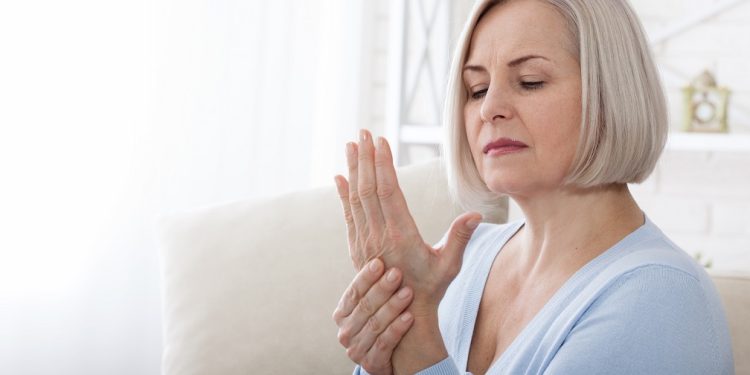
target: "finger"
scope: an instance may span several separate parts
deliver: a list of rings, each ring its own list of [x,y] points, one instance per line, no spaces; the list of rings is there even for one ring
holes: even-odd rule
[[[449,229],[445,244],[439,249],[441,266],[447,273],[456,276],[460,270],[465,249],[469,241],[482,218],[481,214],[474,212],[469,212],[461,215],[453,221]]]
[[[348,183],[343,176],[337,175],[334,178],[338,194],[342,205],[347,231],[347,236],[349,245],[350,257],[351,257],[356,269],[359,270],[363,263],[358,254],[352,253],[352,247],[356,239],[356,228],[354,223],[349,200]]]
[[[358,147],[356,143],[352,142],[347,144],[347,161],[349,176],[349,201],[356,232],[363,236],[367,234],[368,229],[364,210],[358,192]]]
[[[385,273],[359,300],[356,306],[340,327],[345,332],[348,339],[352,339],[358,335],[368,321],[389,299],[400,285],[402,276],[400,270],[393,268]],[[346,343],[341,343],[348,348],[353,342],[349,341]]]
[[[401,341],[406,333],[411,327],[414,321],[413,316],[407,311],[394,320],[382,334],[377,339],[364,358],[361,362],[364,369],[367,370],[368,366],[378,367],[379,364],[390,364],[393,352],[396,347]]]
[[[366,219],[370,232],[375,238],[379,238],[382,232],[384,221],[379,201],[377,195],[377,188],[375,174],[374,158],[375,150],[371,134],[365,129],[360,130],[360,145],[358,155],[358,185],[357,189],[365,214]]]
[[[341,328],[343,319],[349,316],[353,311],[360,301],[377,281],[381,278],[384,270],[383,262],[378,258],[371,261],[359,271],[352,282],[347,288],[341,298],[333,314],[333,318],[337,325]]]
[[[354,353],[363,356],[369,351],[377,339],[383,332],[410,304],[412,300],[413,294],[410,288],[405,287],[390,296],[387,302],[374,315],[370,317],[362,330],[353,338],[352,343]]]
[[[416,225],[408,209],[405,197],[399,185],[390,146],[385,138],[379,136],[378,141],[378,146],[375,156],[375,164],[377,193],[385,222],[388,227],[399,228],[403,230],[412,230],[416,231]]]

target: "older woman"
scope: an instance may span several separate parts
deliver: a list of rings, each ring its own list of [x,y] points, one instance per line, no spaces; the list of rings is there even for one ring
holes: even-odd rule
[[[334,312],[341,343],[358,366],[354,373],[484,374],[733,374],[733,363],[727,324],[716,292],[706,272],[671,241],[640,211],[626,184],[641,182],[651,173],[666,141],[666,110],[659,79],[638,20],[625,0],[511,0],[478,2],[460,40],[452,67],[445,118],[448,135],[445,151],[451,193],[469,211],[457,218],[437,246],[426,244],[419,235],[398,185],[387,141],[379,138],[377,148],[368,131],[362,131],[359,144],[348,143],[349,180],[336,176],[347,224],[351,257],[359,271]],[[526,219],[505,225],[479,224],[481,213],[492,208],[499,195],[507,195],[520,206]]]

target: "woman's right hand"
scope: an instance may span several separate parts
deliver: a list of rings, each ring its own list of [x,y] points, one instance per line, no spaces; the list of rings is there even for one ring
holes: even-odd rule
[[[413,316],[408,312],[404,312],[413,299],[413,291],[407,287],[400,288],[402,280],[402,273],[396,267],[384,272],[384,263],[377,257],[361,269],[342,296],[336,309],[333,314],[333,318],[339,328],[338,333],[339,342],[345,347],[348,357],[370,374],[382,374],[389,375],[393,372],[391,358],[395,348],[413,323]]]

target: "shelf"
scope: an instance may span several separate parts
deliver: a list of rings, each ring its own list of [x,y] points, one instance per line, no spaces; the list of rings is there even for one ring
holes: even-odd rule
[[[750,152],[750,134],[721,134],[699,133],[670,133],[668,138],[666,150],[692,151],[707,151],[730,152]]]

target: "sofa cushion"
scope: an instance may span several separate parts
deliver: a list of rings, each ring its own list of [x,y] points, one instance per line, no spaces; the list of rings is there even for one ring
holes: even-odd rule
[[[727,272],[708,270],[713,280],[721,297],[727,317],[730,333],[732,340],[733,354],[735,365],[735,371],[737,375],[750,375],[750,330],[750,274],[741,272]]]
[[[163,369],[165,374],[247,374],[350,373],[353,367],[336,338],[337,329],[331,317],[340,296],[355,274],[348,255],[344,221],[340,203],[334,187],[330,186],[259,200],[230,203],[166,217],[160,223],[163,287],[164,341]],[[399,178],[411,211],[426,241],[436,243],[460,211],[452,205],[445,191],[446,183],[436,161],[399,169]],[[507,205],[503,205],[488,221],[504,222],[507,214]]]

